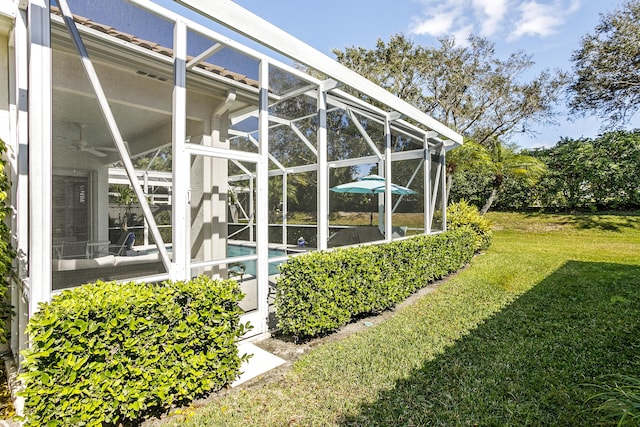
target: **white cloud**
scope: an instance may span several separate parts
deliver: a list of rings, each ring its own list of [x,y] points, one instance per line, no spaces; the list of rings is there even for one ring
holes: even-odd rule
[[[534,0],[524,3],[519,7],[520,17],[515,24],[515,29],[509,35],[508,39],[514,40],[526,35],[531,36],[537,36],[544,37],[553,34],[564,21],[555,4],[542,4]]]
[[[419,17],[413,17],[410,32],[419,35],[428,35],[438,37],[449,34],[457,29],[461,20],[465,20],[464,13],[464,7],[467,0],[421,0],[425,10],[424,14]]]
[[[411,30],[412,33],[420,35],[430,35],[435,37],[439,37],[451,33],[454,22],[458,16],[454,13],[440,13],[425,18],[421,20],[417,19],[415,20]]]
[[[474,33],[493,38],[505,38],[509,41],[514,41],[525,36],[542,38],[558,32],[570,14],[574,13],[580,9],[582,0],[417,0],[424,6],[424,12],[421,16],[412,18],[412,23],[409,30],[411,34],[439,37],[448,35],[455,36],[458,44],[464,44],[468,35]]]
[[[507,11],[507,0],[472,0],[472,3],[477,15],[481,22],[480,34],[484,36],[491,36],[499,31],[503,20]]]

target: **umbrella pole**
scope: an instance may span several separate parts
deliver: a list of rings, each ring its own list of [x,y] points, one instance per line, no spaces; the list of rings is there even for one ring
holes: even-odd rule
[[[370,226],[372,226],[373,222],[373,206],[370,211]],[[371,198],[371,199],[375,207],[375,194],[372,193]]]

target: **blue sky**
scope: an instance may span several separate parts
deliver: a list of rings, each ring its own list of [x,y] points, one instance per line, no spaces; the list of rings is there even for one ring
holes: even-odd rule
[[[533,55],[534,72],[547,68],[571,71],[570,55],[578,48],[581,37],[593,30],[599,21],[599,14],[618,8],[622,1],[614,0],[350,0],[326,0],[314,2],[295,0],[235,0],[236,3],[274,24],[331,57],[333,48],[343,49],[352,46],[372,48],[378,39],[387,40],[394,34],[403,33],[419,44],[437,46],[437,36],[452,35],[462,41],[469,32],[483,35],[495,42],[497,54],[505,59],[510,53],[521,50]],[[563,113],[559,118],[559,125],[533,129],[539,134],[532,136],[521,136],[513,141],[522,147],[552,146],[562,137],[594,137],[599,133],[600,124],[594,116],[572,121]],[[640,120],[635,119],[628,127],[640,126]]]

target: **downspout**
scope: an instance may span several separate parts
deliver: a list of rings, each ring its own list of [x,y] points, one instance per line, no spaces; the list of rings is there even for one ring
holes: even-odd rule
[[[236,91],[232,89],[228,93],[225,101],[214,110],[212,115],[213,115],[214,120],[219,120],[221,116],[231,108],[236,101],[237,96]]]

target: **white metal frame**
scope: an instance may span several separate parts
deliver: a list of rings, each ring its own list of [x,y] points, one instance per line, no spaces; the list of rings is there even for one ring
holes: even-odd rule
[[[130,158],[129,153],[66,0],[58,0],[60,9],[121,160],[130,185],[134,190],[167,272],[156,278],[189,279],[194,268],[227,263],[227,259],[199,262],[191,261],[190,246],[189,175],[181,172],[188,169],[191,156],[206,156],[256,164],[256,176],[230,177],[230,181],[249,178],[256,191],[256,232],[257,254],[243,259],[257,259],[258,310],[249,316],[258,333],[266,332],[268,281],[268,177],[283,176],[284,227],[286,231],[286,192],[288,175],[315,170],[318,175],[318,216],[317,233],[318,249],[327,249],[329,225],[329,173],[331,168],[377,163],[382,174],[390,178],[394,160],[422,159],[425,187],[425,232],[431,233],[436,200],[441,196],[444,225],[446,210],[444,168],[445,150],[462,143],[461,136],[417,109],[279,29],[231,2],[223,0],[185,0],[179,2],[293,60],[326,74],[330,79],[322,81],[265,54],[249,48],[179,14],[161,7],[150,0],[127,0],[132,4],[174,23],[173,66],[174,73],[172,133],[173,171],[171,182],[173,193],[173,258],[169,257]],[[27,301],[17,310],[30,316],[38,309],[38,303],[49,301],[52,293],[51,198],[41,196],[51,194],[52,164],[52,83],[51,18],[48,0],[24,0],[15,22],[14,40],[12,120],[13,147],[16,151],[14,204],[17,208],[15,222],[21,284],[13,289],[13,301]],[[187,69],[203,73],[194,66],[225,46],[259,61],[259,87],[253,92],[257,99],[257,108],[239,113],[231,119],[231,123],[251,115],[259,117],[256,132],[229,134],[248,138],[256,144],[257,152],[253,153],[194,144],[187,141],[186,118]],[[327,113],[335,109],[344,110],[373,153],[362,158],[331,161],[327,158]],[[316,157],[316,164],[287,167],[279,163],[268,151],[269,132],[272,126],[288,126]],[[269,115],[269,107],[296,96],[308,96],[316,102],[317,132],[317,148],[307,139],[295,123],[310,116],[287,120]],[[302,87],[280,95],[269,92],[269,67],[277,67],[307,83]],[[211,40],[213,45],[194,59],[187,61],[187,31],[192,31]],[[391,137],[395,132],[424,142],[422,149],[399,153],[391,153]],[[380,150],[359,122],[358,115],[380,123],[384,128],[384,151]],[[387,207],[382,224],[389,231],[392,225],[392,201],[390,180],[386,180],[386,190],[379,205]],[[218,75],[217,80],[229,88],[227,106],[235,101],[235,89],[255,90]],[[384,105],[385,109],[378,108],[340,89],[341,85],[351,87]],[[12,348],[16,351],[25,344],[18,339],[25,323],[20,318],[12,328]],[[440,155],[435,183],[431,183],[431,151]],[[277,170],[268,170],[270,158],[277,165]],[[28,150],[28,176],[26,172],[25,150]],[[157,54],[159,61],[167,58]]]

